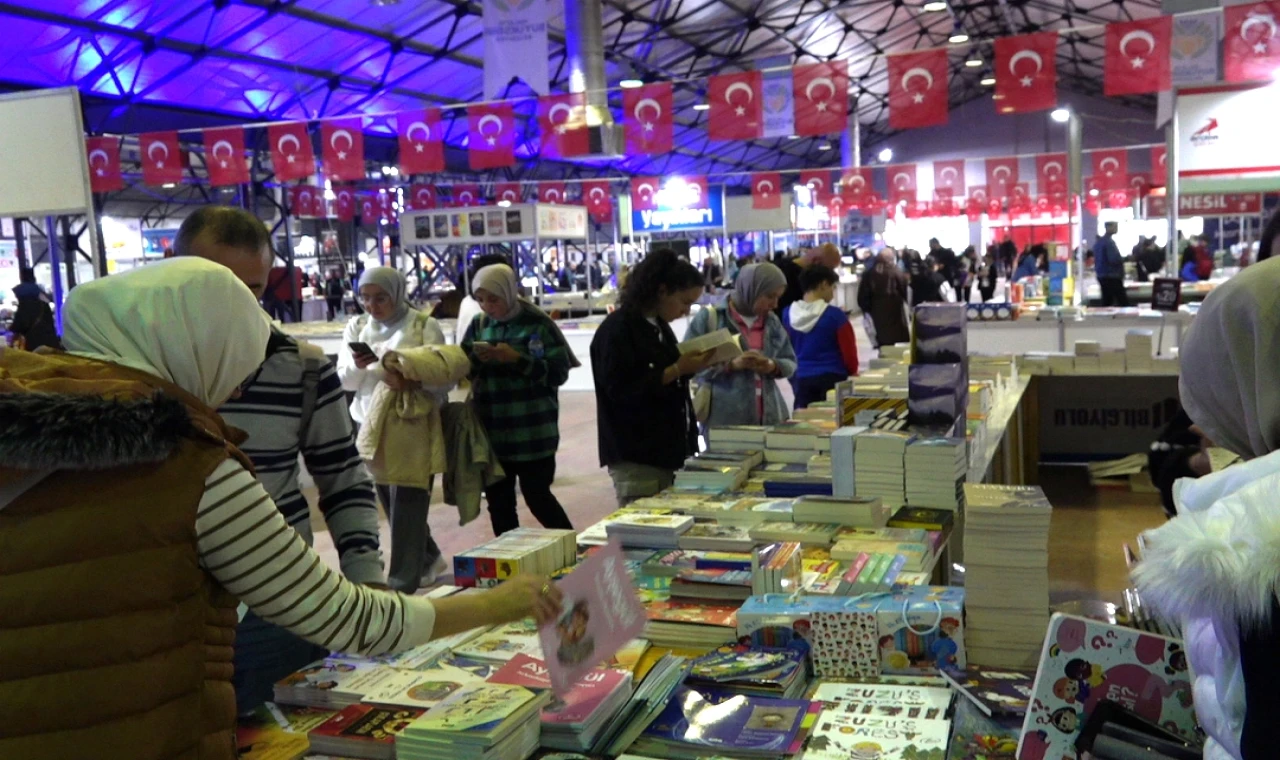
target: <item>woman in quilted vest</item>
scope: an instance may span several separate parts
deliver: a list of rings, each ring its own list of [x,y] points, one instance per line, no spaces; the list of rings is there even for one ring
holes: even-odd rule
[[[365,270],[360,280],[358,296],[367,314],[355,316],[347,324],[336,370],[345,389],[355,394],[351,407],[352,418],[359,426],[369,423],[374,400],[381,384],[395,391],[420,390],[429,394],[438,408],[446,402],[449,388],[425,388],[395,371],[385,368],[382,359],[391,351],[428,345],[444,345],[445,339],[437,320],[410,306],[405,274],[391,267],[375,267]],[[375,471],[374,476],[379,499],[390,518],[392,543],[387,583],[392,589],[412,594],[420,587],[429,585],[448,568],[440,550],[430,533],[427,517],[432,489],[388,482]],[[395,452],[380,452],[387,456],[395,456]]]
[[[1280,492],[1280,346],[1275,337],[1280,318],[1280,260],[1271,259],[1249,267],[1213,291],[1204,302],[1181,347],[1182,367],[1179,393],[1186,412],[1208,444],[1228,449],[1247,461],[1202,477],[1175,481],[1173,493],[1178,516],[1146,534],[1147,549],[1133,576],[1145,601],[1182,626],[1190,668],[1195,676],[1193,692],[1198,720],[1208,735],[1204,756],[1208,760],[1274,758],[1276,726],[1280,719],[1280,649],[1276,627],[1280,610],[1277,595],[1280,584],[1280,509],[1275,496]]]
[[[541,578],[520,576],[489,592],[433,601],[356,586],[329,568],[287,524],[233,442],[241,438],[213,410],[234,394],[263,360],[270,328],[253,295],[227,268],[198,258],[177,258],[80,285],[69,296],[64,313],[66,353],[0,352],[0,707],[0,759],[65,760],[93,757],[138,760],[231,760],[236,757],[232,649],[238,599],[263,618],[329,650],[370,654],[401,651],[468,628],[533,615],[544,623],[558,614],[558,593]]]

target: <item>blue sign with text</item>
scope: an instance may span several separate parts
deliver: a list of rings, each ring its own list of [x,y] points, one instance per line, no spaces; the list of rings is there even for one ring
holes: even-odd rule
[[[638,210],[633,208],[632,215],[633,230],[638,233],[649,232],[676,231],[708,229],[720,229],[724,225],[723,202],[723,186],[715,185],[707,187],[708,207],[704,209],[686,208],[677,208],[662,206],[654,210]]]

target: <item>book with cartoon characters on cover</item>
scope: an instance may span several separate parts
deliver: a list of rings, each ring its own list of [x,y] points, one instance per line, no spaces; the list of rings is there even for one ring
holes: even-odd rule
[[[1076,757],[1075,740],[1099,701],[1113,701],[1189,739],[1195,739],[1196,724],[1192,704],[1192,689],[1185,652],[1179,640],[1056,612],[1050,621],[1018,748],[1018,760],[1059,760],[1064,757]]]

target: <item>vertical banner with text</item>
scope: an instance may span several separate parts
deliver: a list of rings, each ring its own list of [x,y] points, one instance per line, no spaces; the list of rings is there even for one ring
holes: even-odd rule
[[[513,78],[519,78],[538,94],[549,94],[548,70],[546,61],[548,57],[547,20],[549,0],[483,0],[484,74],[484,99],[505,97],[507,87]]]

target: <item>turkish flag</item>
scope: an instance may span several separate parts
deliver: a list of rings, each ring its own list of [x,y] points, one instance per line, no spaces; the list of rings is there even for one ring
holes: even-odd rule
[[[883,213],[887,205],[885,199],[878,193],[874,191],[869,191],[860,197],[860,201],[857,205],[864,215],[873,215]]]
[[[611,184],[609,180],[589,180],[582,183],[582,198],[591,217],[599,222],[607,222],[612,220],[612,214],[613,210],[611,194]]]
[[[829,195],[826,204],[828,215],[833,225],[838,227],[846,212],[847,206],[846,202],[840,194],[833,193]]]
[[[1106,25],[1104,62],[1104,91],[1107,96],[1150,93],[1171,89],[1171,62],[1172,16],[1156,16],[1151,18]]]
[[[1150,175],[1144,172],[1130,173],[1127,178],[1127,185],[1131,192],[1140,198],[1146,196],[1149,192],[1152,185]]]
[[[949,85],[947,51],[941,48],[927,51],[888,55],[888,90],[890,126],[894,129],[905,129],[945,124],[948,120]]]
[[[88,137],[85,144],[90,172],[90,184],[92,192],[105,192],[123,189],[124,186],[120,163],[120,139],[116,137]]]
[[[356,201],[354,188],[350,186],[335,187],[335,215],[341,221],[353,221],[355,214],[355,205]]]
[[[323,122],[321,126],[323,173],[331,181],[361,181],[365,179],[364,150],[362,127],[362,118],[354,118]]]
[[[861,207],[867,195],[873,193],[873,176],[871,167],[853,167],[842,170],[841,186],[843,194],[851,207]]]
[[[1150,177],[1153,187],[1164,187],[1167,183],[1167,166],[1166,162],[1167,146],[1159,145],[1151,148],[1151,165],[1152,169]]]
[[[1103,191],[1127,188],[1127,151],[1122,148],[1117,149],[1093,151],[1091,155],[1095,184],[1098,189]]]
[[[397,198],[397,191],[395,187],[384,187],[379,190],[377,194],[380,205],[381,218],[388,223],[395,223],[399,219],[395,208],[395,201]]]
[[[460,207],[467,207],[483,205],[484,199],[478,184],[472,183],[465,183],[452,185],[452,200]]]
[[[815,205],[825,205],[833,190],[832,181],[832,173],[828,170],[810,170],[799,172],[799,184],[810,188],[813,194]]]
[[[523,195],[522,185],[517,182],[499,182],[495,184],[495,199],[498,201],[507,201],[511,203],[522,203]]]
[[[634,177],[631,181],[631,195],[632,205],[635,210],[655,210],[657,206],[656,194],[661,184],[660,179],[656,177]]]
[[[758,210],[766,210],[777,209],[781,207],[781,175],[777,172],[763,172],[751,174],[752,208]]]
[[[545,181],[538,183],[538,201],[544,203],[549,203],[562,204],[567,200],[565,183],[556,181]]]
[[[1259,2],[1223,7],[1224,39],[1223,49],[1224,81],[1229,82],[1271,81],[1276,70],[1280,65],[1280,41],[1277,37],[1277,25],[1280,21],[1280,0]]]
[[[975,222],[980,221],[984,208],[984,204],[976,202],[972,199],[969,199],[965,207],[965,215],[970,222]]]
[[[709,207],[709,196],[708,181],[706,175],[691,175],[681,177],[688,193],[686,208],[704,209]]]
[[[145,184],[155,186],[181,182],[183,171],[182,155],[176,131],[161,132],[144,133],[139,136],[139,148],[141,156],[143,180]]]
[[[468,143],[470,169],[475,170],[510,167],[516,162],[514,153],[516,133],[512,103],[508,101],[467,107],[469,127]]]
[[[912,202],[916,201],[916,172],[917,168],[915,164],[901,164],[886,167],[889,187],[889,199],[891,203],[896,204],[902,201]]]
[[[296,217],[309,217],[318,216],[316,209],[317,205],[323,208],[323,194],[315,186],[303,184],[305,185],[287,186],[286,190],[288,206],[292,215]]]
[[[756,70],[733,74],[715,75],[708,78],[708,99],[710,106],[708,124],[708,136],[714,140],[738,140],[760,138],[763,132],[762,90],[762,73]]]
[[[1066,153],[1053,153],[1036,155],[1036,175],[1038,191],[1042,195],[1051,195],[1067,192],[1068,178],[1068,158]]]
[[[990,216],[998,216],[1003,213],[1004,205],[1000,199],[992,198],[988,198],[986,203],[987,207],[987,214]]]
[[[1017,36],[996,38],[994,42],[997,110],[1002,113],[1016,113],[1050,109],[1057,105],[1056,79],[1056,52],[1058,32],[1043,32]]]
[[[244,129],[240,127],[228,127],[203,130],[203,138],[205,149],[205,162],[210,184],[215,187],[242,184],[250,181],[250,172],[245,157],[245,146]]]
[[[1039,195],[1035,202],[1035,210],[1039,213],[1041,217],[1048,217],[1052,216],[1052,203],[1050,197],[1046,195]]]
[[[399,166],[401,173],[406,175],[444,172],[445,166],[443,143],[443,134],[440,123],[440,111],[435,109],[424,110],[398,114],[397,119],[397,129],[399,144]]]
[[[842,59],[829,62],[794,66],[792,70],[794,114],[794,130],[796,135],[813,136],[842,132],[848,128],[848,62]]]
[[[406,202],[411,210],[428,210],[437,208],[437,194],[434,186],[429,184],[412,184],[409,188]]]
[[[985,159],[985,171],[987,179],[987,192],[990,199],[1003,200],[1009,197],[1015,184],[1017,184],[1019,177],[1019,160],[1014,157]]]
[[[584,93],[571,93],[560,95],[551,95],[538,98],[537,115],[541,140],[540,155],[545,158],[563,158],[584,155],[590,151],[589,133],[586,122],[586,102]]]
[[[381,205],[379,201],[377,191],[360,191],[358,194],[358,203],[359,215],[362,224],[375,224],[382,220]]]
[[[984,185],[977,185],[968,187],[968,198],[971,203],[977,203],[985,207],[989,199],[988,187]]]
[[[941,160],[933,162],[935,194],[936,198],[956,198],[965,196],[965,160]]]
[[[285,123],[268,126],[268,137],[272,163],[277,179],[282,182],[305,179],[315,174],[315,158],[306,123],[302,122]]]
[[[649,155],[671,153],[673,146],[673,106],[672,83],[661,82],[623,90],[624,125],[626,140],[626,151],[628,155]]]
[[[1113,189],[1106,193],[1107,199],[1108,207],[1112,209],[1120,209],[1129,206],[1131,202],[1129,191],[1125,188]]]

